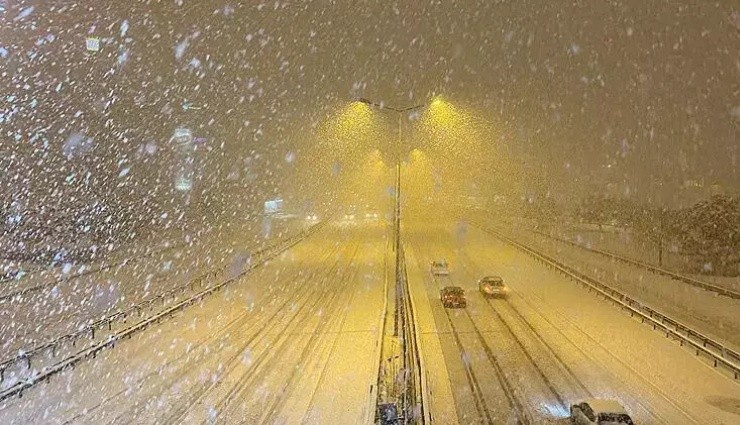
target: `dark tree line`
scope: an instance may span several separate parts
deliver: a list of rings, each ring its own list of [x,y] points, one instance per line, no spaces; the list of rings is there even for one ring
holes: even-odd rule
[[[629,200],[617,199],[591,199],[581,204],[574,213],[577,220],[590,223],[611,224],[630,228],[639,236],[657,246],[662,258],[662,252],[669,244],[678,248],[679,253],[693,259],[691,268],[704,273],[727,275],[740,275],[740,198],[718,195],[688,208],[674,209],[647,207]]]

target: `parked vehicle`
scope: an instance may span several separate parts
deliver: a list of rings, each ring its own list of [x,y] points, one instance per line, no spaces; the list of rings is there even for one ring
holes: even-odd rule
[[[620,403],[614,400],[598,399],[588,399],[571,406],[571,420],[573,424],[584,425],[635,425],[628,413]]]
[[[504,283],[503,278],[496,276],[486,276],[479,280],[478,283],[479,289],[483,296],[489,298],[503,298],[507,296],[509,291],[508,287]]]
[[[450,286],[451,287],[445,287],[440,291],[440,295],[442,303],[445,308],[465,308],[467,304],[463,288]]]

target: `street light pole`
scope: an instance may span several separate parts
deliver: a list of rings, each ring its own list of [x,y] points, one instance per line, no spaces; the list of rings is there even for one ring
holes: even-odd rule
[[[395,357],[392,353],[389,358],[400,358],[402,362],[401,366],[404,371],[404,388],[399,395],[392,385],[391,393],[395,399],[391,406],[400,407],[402,423],[411,423],[410,418],[414,415],[412,406],[421,405],[420,375],[421,371],[414,367],[413,353],[417,353],[413,335],[406,322],[408,291],[405,275],[405,268],[402,263],[403,257],[401,250],[400,225],[401,209],[401,169],[403,113],[418,109],[426,105],[420,105],[404,108],[396,108],[387,106],[362,98],[358,101],[381,110],[387,110],[398,114],[398,132],[395,145],[396,169],[394,219],[395,282],[395,298],[393,338],[400,339],[400,350]],[[379,396],[376,402],[379,412],[390,404]],[[378,380],[378,387],[386,385]]]
[[[395,225],[396,231],[395,239],[396,251],[396,264],[399,264],[400,256],[399,250],[400,246],[400,220],[401,208],[400,204],[401,190],[401,156],[402,134],[402,116],[399,112],[398,121],[398,137],[396,143],[396,186],[395,191],[396,195],[395,210],[395,215],[396,221]]]
[[[387,110],[398,114],[398,137],[396,143],[396,173],[395,192],[396,200],[394,208],[395,244],[394,248],[396,252],[396,264],[399,265],[400,229],[400,216],[401,210],[400,206],[401,188],[401,161],[402,131],[403,113],[414,111],[427,106],[427,104],[420,104],[401,108],[395,107],[372,101],[364,97],[357,100],[365,104],[381,110]]]

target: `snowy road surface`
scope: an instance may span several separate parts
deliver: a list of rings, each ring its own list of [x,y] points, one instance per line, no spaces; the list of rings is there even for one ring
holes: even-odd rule
[[[27,391],[22,398],[12,398],[0,404],[0,423],[167,424],[194,423],[372,423],[371,396],[376,377],[380,318],[384,313],[384,262],[390,234],[386,223],[331,224],[221,292],[85,362]],[[498,423],[564,423],[570,402],[589,397],[618,398],[641,424],[736,424],[740,419],[740,385],[670,340],[515,249],[474,228],[441,219],[437,221],[405,221],[403,232],[410,292],[414,302],[430,410],[435,424]],[[486,274],[502,275],[513,292],[506,300],[485,300],[477,291],[476,280]],[[444,310],[439,301],[439,288],[452,283],[467,290],[467,309]],[[450,278],[434,278],[427,272],[430,260],[445,257],[452,268]]]
[[[559,241],[535,233],[519,230],[501,229],[521,242],[556,258],[560,258],[572,267],[581,272],[594,277],[665,314],[676,319],[738,351],[740,347],[740,300],[723,296],[669,277],[660,275],[635,266],[631,266]]]
[[[103,316],[164,292],[169,289],[187,282],[207,270],[214,270],[229,264],[283,235],[266,238],[257,230],[247,227],[217,230],[196,240],[182,236],[172,241],[173,249],[165,249],[161,246],[151,249],[128,249],[125,263],[118,255],[107,261],[118,266],[75,277],[76,271],[99,267],[104,264],[86,264],[76,265],[66,278],[54,273],[41,273],[28,275],[22,279],[3,283],[0,293],[0,320],[5,325],[0,328],[0,361],[6,359],[21,350],[29,351],[34,346],[78,329],[83,325]],[[304,223],[278,224],[282,232],[289,234],[297,233]],[[21,296],[7,296],[30,287],[42,287]]]
[[[641,424],[732,424],[740,422],[740,385],[675,343],[517,250],[472,227],[457,223],[407,222],[404,230],[412,295],[416,298],[422,337],[421,345],[429,378],[432,416],[440,423],[451,423],[454,414],[458,423],[514,423],[517,415],[532,423],[561,423],[570,403],[582,398],[601,397],[619,399]],[[507,300],[486,300],[479,294],[476,282],[480,277],[491,274],[502,275],[513,292]],[[439,301],[439,287],[450,284],[464,287],[469,305],[465,310],[444,310]],[[432,278],[428,271],[429,261],[446,257],[452,270],[449,280]],[[412,263],[419,265],[416,271],[411,271]]]
[[[330,229],[306,241],[229,289],[187,310],[183,314],[116,346],[95,359],[30,391],[23,398],[11,400],[0,409],[0,423],[170,423],[190,423],[218,419],[231,423],[247,423],[304,420],[308,423],[325,423],[329,418],[344,423],[362,422],[368,414],[366,401],[375,379],[375,347],[383,297],[383,254],[386,226],[377,224],[366,229]]]

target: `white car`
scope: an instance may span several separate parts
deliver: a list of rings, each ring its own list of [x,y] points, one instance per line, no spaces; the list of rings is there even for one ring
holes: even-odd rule
[[[571,406],[571,420],[573,424],[586,425],[635,425],[628,413],[620,403],[614,400],[598,399],[587,399]]]
[[[432,275],[437,276],[445,276],[449,275],[449,269],[445,259],[437,261],[432,261],[430,269]]]
[[[502,278],[498,276],[487,276],[481,279],[480,279],[478,283],[480,292],[482,293],[484,297],[491,298],[503,298],[507,297],[509,291]]]

